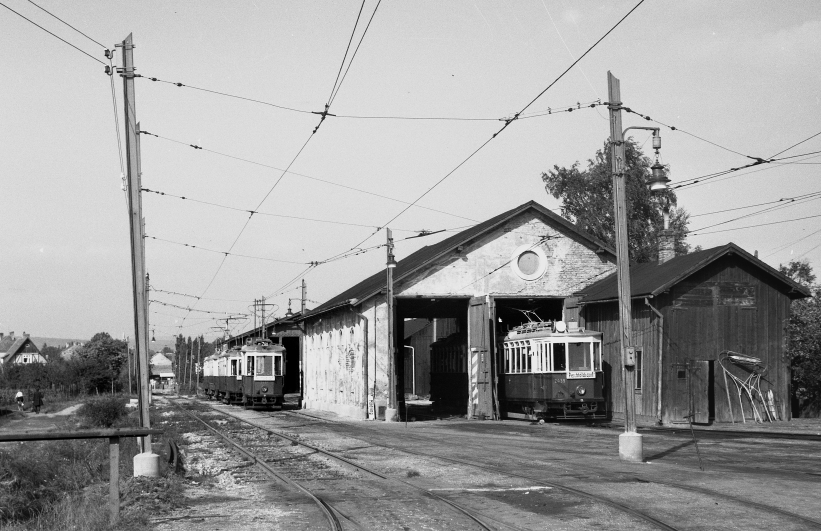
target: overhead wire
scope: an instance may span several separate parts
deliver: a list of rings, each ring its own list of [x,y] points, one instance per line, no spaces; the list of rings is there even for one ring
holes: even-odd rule
[[[70,24],[56,15],[47,10],[41,6],[30,0],[28,2],[51,16],[64,24],[89,40],[100,46],[106,50],[106,46],[94,39],[89,36],[85,33]]]
[[[325,106],[325,111],[318,113],[321,117],[319,122],[316,126],[288,165],[282,172],[279,177],[270,188],[253,211],[258,211],[273,191],[279,184],[316,134],[319,128],[324,121],[328,113],[330,105],[330,100]],[[202,293],[203,297],[213,284],[231,252],[248,226],[254,215],[252,211],[241,229],[225,254],[211,279]],[[363,0],[353,31],[340,68],[340,73],[345,63],[345,60],[358,24],[365,1]],[[332,97],[335,89],[342,83],[338,83],[340,74],[338,72],[331,94]],[[309,264],[307,268],[316,267],[312,264]],[[198,299],[194,305],[200,302]]]
[[[311,262],[305,262],[291,261],[271,258],[258,256],[246,255],[217,250],[191,244],[184,243],[148,235],[146,233],[145,238],[172,244],[200,250],[222,255],[226,256],[233,256],[243,258],[260,260],[279,263],[305,265]],[[205,297],[199,295],[198,299],[207,300]]]
[[[786,220],[776,221],[754,225],[750,225],[741,227],[722,229],[714,231],[695,233],[697,232],[688,233],[688,236],[699,236],[718,233],[730,231],[761,227],[774,225],[803,220],[821,217],[821,214],[819,214]]]
[[[40,25],[18,12],[8,6],[4,3],[0,2],[0,5],[42,30],[68,45],[86,56],[99,63],[105,66],[105,62],[93,56],[87,52],[75,45],[62,38]]]
[[[577,59],[560,74],[544,89],[518,112],[505,122],[503,126],[487,140],[472,152],[463,160],[443,177],[437,181],[397,214],[382,225],[385,227],[402,215],[410,208],[415,205],[476,155],[480,151],[506,129],[509,125],[515,121],[542,96],[560,80],[577,64],[585,57],[643,3],[646,0],[641,0],[601,37],[594,43]],[[355,245],[350,249],[355,249],[380,231],[377,230]]]
[[[817,193],[803,195],[796,198],[787,198],[780,200],[780,204],[775,205],[755,212],[750,213],[728,220],[716,223],[691,231],[694,233],[742,219],[750,217],[801,204],[805,202],[821,199],[821,192],[815,192]]]
[[[217,151],[198,145],[166,137],[146,131],[142,130],[138,133],[147,135],[206,152],[258,166],[272,169],[283,172],[282,168],[277,167],[256,161],[232,155]],[[409,202],[392,197],[324,179],[295,172],[289,170],[287,173],[296,176],[353,191],[400,203],[409,204]],[[478,220],[458,215],[445,211],[419,205],[416,206],[419,208],[475,222],[478,222]]]

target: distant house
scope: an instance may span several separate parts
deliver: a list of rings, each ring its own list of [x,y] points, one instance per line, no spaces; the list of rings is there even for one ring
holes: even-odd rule
[[[22,337],[16,338],[14,332],[10,332],[8,336],[0,332],[0,364],[13,364],[46,363],[46,359],[41,354],[39,350],[35,344],[25,332]]]
[[[71,359],[75,356],[77,352],[85,343],[80,342],[73,342],[71,343],[67,343],[65,348],[60,352],[60,357],[67,361]]]
[[[157,384],[162,384],[171,383],[175,377],[172,366],[171,360],[161,353],[157,353],[150,359],[150,378]]]

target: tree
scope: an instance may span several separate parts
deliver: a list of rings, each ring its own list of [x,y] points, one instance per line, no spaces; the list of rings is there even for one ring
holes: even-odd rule
[[[82,371],[84,381],[88,390],[101,390],[109,389],[117,379],[123,366],[127,363],[127,342],[114,339],[107,333],[102,332],[95,335],[77,351],[78,366]]]
[[[650,262],[658,259],[658,233],[663,227],[663,212],[665,207],[669,207],[670,220],[669,227],[673,233],[676,254],[686,254],[690,248],[685,242],[689,215],[683,208],[676,208],[677,198],[672,190],[651,193],[645,183],[651,172],[652,161],[643,154],[639,146],[630,138],[625,143],[625,182],[627,205],[628,243],[630,260],[637,262]],[[562,201],[561,214],[590,235],[615,248],[615,236],[610,143],[605,141],[604,147],[596,152],[595,158],[588,160],[587,169],[581,170],[578,161],[568,168],[555,167],[541,176],[547,192]]]
[[[821,412],[821,287],[814,285],[816,277],[807,261],[790,261],[787,266],[779,265],[779,270],[792,279],[810,288],[812,297],[796,300],[791,303],[791,313],[787,329],[788,343],[786,356],[792,365],[793,416],[819,416]]]
[[[60,357],[62,350],[58,347],[48,346],[45,342],[40,350],[41,355],[48,361],[54,360]]]

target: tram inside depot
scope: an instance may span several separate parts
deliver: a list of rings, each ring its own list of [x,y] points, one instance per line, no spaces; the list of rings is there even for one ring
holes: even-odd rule
[[[404,382],[404,400],[410,409],[408,415],[418,420],[424,420],[429,415],[434,418],[465,415],[469,393],[468,316],[470,300],[466,298],[397,298],[396,310],[397,318],[397,382]],[[512,369],[510,361],[506,362],[503,341],[510,331],[519,326],[536,321],[551,322],[562,322],[564,298],[509,297],[493,299],[494,328],[492,336],[494,372],[499,377],[496,392],[504,405],[504,373]],[[550,366],[564,371],[567,355],[557,347]]]

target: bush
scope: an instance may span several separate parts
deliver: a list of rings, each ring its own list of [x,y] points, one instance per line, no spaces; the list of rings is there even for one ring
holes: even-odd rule
[[[127,415],[128,411],[125,405],[127,400],[117,396],[109,395],[92,399],[86,402],[77,412],[80,417],[87,421],[90,425],[95,427],[110,428],[119,420]]]

